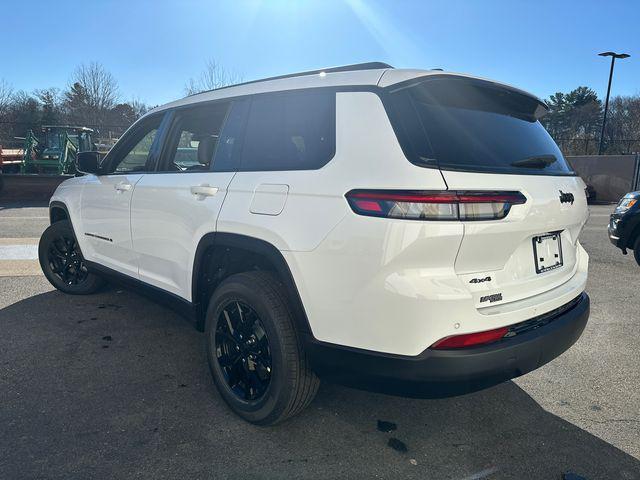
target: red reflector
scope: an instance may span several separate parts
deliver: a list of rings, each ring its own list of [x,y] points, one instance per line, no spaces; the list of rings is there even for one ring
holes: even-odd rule
[[[433,349],[449,349],[462,348],[492,343],[501,339],[509,331],[508,327],[503,327],[497,329],[474,333],[446,337],[434,343],[430,348]]]
[[[367,200],[362,200],[356,199],[358,200],[354,200],[355,205],[359,208],[365,211],[376,212],[382,212],[382,208],[378,202]]]

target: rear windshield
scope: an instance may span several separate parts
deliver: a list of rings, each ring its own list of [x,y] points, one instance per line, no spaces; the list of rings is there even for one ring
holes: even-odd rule
[[[447,170],[527,174],[574,175],[555,143],[537,119],[544,110],[538,101],[530,97],[485,81],[441,77],[429,79],[390,89],[389,115],[404,151],[412,162],[418,165],[437,167]]]

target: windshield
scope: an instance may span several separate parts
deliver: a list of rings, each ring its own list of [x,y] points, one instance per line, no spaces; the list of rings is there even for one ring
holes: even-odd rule
[[[488,82],[472,80],[441,77],[429,79],[390,91],[390,116],[399,139],[410,160],[418,165],[439,167],[443,169],[500,173],[573,175],[558,147],[537,119],[543,107],[533,98]]]
[[[59,133],[55,132],[47,132],[46,137],[46,148],[51,149],[60,149],[61,145],[60,144],[60,137]]]
[[[79,142],[78,137],[78,135],[68,135],[69,140],[76,146],[78,146]]]

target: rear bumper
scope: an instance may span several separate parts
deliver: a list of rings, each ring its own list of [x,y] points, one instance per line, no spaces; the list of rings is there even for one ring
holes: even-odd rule
[[[486,346],[454,350],[427,350],[415,357],[392,355],[338,346],[309,339],[305,345],[313,367],[320,376],[351,386],[379,392],[418,397],[443,397],[462,394],[488,387],[527,373],[545,364],[558,356],[575,343],[582,333],[588,320],[590,301],[585,292],[569,306],[552,317],[546,316],[544,325],[535,328]]]

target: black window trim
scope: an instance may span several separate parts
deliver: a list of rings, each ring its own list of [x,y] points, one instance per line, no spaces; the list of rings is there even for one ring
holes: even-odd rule
[[[216,166],[215,159],[217,151],[217,145],[212,162],[212,172],[223,173],[236,172],[240,171],[240,165],[242,157],[242,153],[246,131],[246,128],[251,108],[251,104],[252,100],[255,95],[248,95],[240,97],[235,97],[231,99],[231,104],[227,112],[224,125],[220,133],[222,139],[227,122],[232,111],[236,106],[244,103],[246,107],[239,121],[241,125],[238,140],[239,149],[233,152],[232,156],[231,167],[224,169],[217,169]]]

